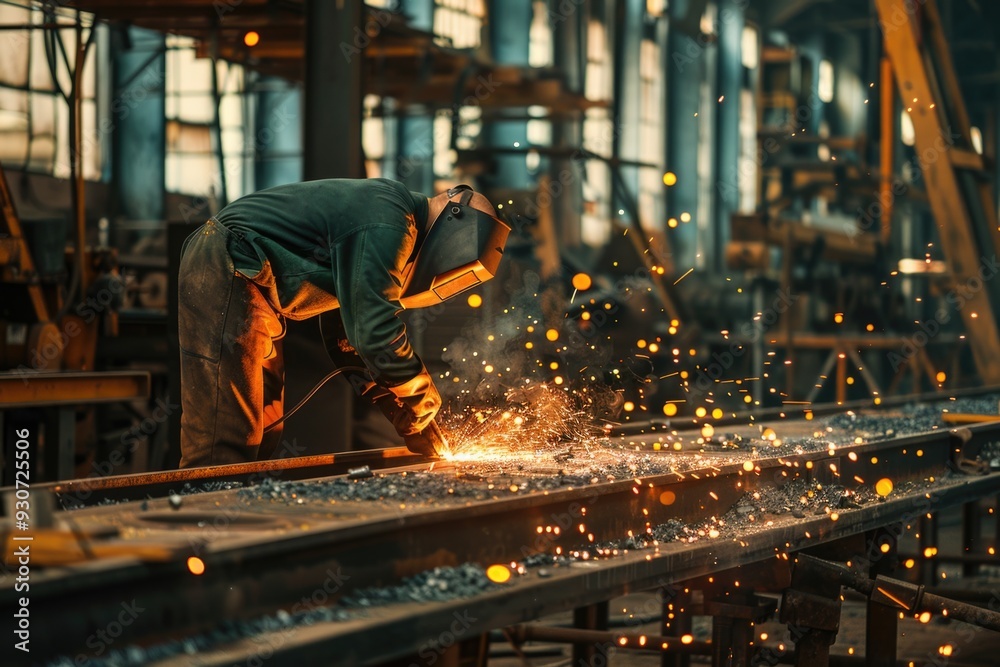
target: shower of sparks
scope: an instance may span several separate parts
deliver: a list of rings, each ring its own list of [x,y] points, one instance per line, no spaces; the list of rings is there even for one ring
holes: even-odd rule
[[[467,407],[458,414],[449,415],[449,430],[451,453],[447,458],[453,461],[464,461],[497,458],[533,458],[541,454],[548,455],[573,447],[587,451],[606,436],[606,431],[594,418],[590,410],[602,401],[611,400],[606,392],[589,389],[569,391],[544,383],[508,390],[498,405],[487,407]]]

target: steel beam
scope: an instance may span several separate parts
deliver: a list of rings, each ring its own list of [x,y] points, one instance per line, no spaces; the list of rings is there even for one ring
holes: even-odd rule
[[[0,409],[103,403],[144,399],[150,396],[150,373],[143,371],[110,371],[106,372],[25,373],[0,373]]]
[[[124,596],[149,610],[130,626],[127,641],[191,631],[222,618],[241,618],[270,612],[308,595],[338,567],[351,577],[337,591],[339,595],[368,585],[393,582],[401,576],[451,562],[506,563],[537,550],[538,528],[560,516],[583,517],[596,542],[621,537],[648,521],[654,525],[678,516],[697,521],[729,507],[746,493],[774,483],[782,474],[829,481],[834,465],[840,480],[875,479],[889,472],[900,489],[906,480],[921,480],[944,469],[955,446],[949,433],[938,431],[878,443],[840,448],[832,458],[826,450],[797,456],[795,462],[761,459],[759,473],[748,474],[736,463],[719,465],[695,475],[658,475],[496,500],[401,510],[391,506],[352,504],[338,521],[329,508],[242,501],[235,491],[188,496],[180,513],[168,509],[165,501],[152,501],[151,511],[134,504],[75,512],[76,521],[112,514],[116,525],[143,527],[182,525],[191,529],[173,533],[180,543],[189,545],[206,565],[196,584],[183,561],[162,563],[97,561],[86,564],[86,576],[72,576],[72,570],[55,570],[32,577],[32,613],[48,621],[31,636],[50,652],[75,652],[96,624],[119,613]],[[628,591],[650,589],[756,562],[774,561],[775,553],[792,552],[902,521],[995,492],[999,474],[953,478],[929,490],[922,488],[856,509],[844,509],[836,522],[825,516],[796,520],[787,514],[737,540],[702,540],[692,543],[671,542],[576,566],[550,568],[546,575],[532,571],[506,585],[472,599],[416,607],[404,605],[372,610],[364,618],[300,628],[274,645],[278,665],[322,654],[342,656],[344,664],[403,656],[448,627],[456,610],[474,616],[469,635],[558,611],[592,605]],[[971,445],[993,442],[1000,434],[1000,424],[970,426]],[[569,529],[546,543],[543,552],[560,545],[566,551],[579,545],[579,536]],[[7,613],[19,597],[11,584],[0,589],[0,613]],[[211,523],[222,507],[227,508],[222,529]],[[660,499],[668,488],[674,500],[668,507]],[[256,639],[242,646],[248,652],[260,647]],[[208,651],[204,665],[223,659]],[[911,455],[916,446],[924,451],[922,458]],[[209,525],[203,531],[194,530],[198,522]]]

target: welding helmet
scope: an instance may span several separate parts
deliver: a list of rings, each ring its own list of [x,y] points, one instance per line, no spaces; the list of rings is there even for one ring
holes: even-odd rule
[[[475,191],[468,185],[460,185],[447,191],[449,200],[461,192],[461,197],[456,201],[449,201],[442,212],[429,225],[422,240],[418,238],[417,248],[410,262],[403,270],[403,285],[400,302],[404,308],[419,308],[434,305],[485,282],[495,276],[503,254],[510,227],[497,218],[468,205]]]

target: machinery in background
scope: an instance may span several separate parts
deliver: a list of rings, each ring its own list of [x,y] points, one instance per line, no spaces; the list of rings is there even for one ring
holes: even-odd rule
[[[996,255],[1000,243],[987,160],[972,147],[971,126],[935,3],[931,0],[917,13],[906,12],[902,0],[880,0],[876,5],[880,18],[907,16],[907,24],[883,33],[879,82],[871,84],[866,108],[878,114],[879,141],[878,164],[871,165],[866,138],[830,136],[825,125],[803,127],[801,110],[812,108],[814,66],[792,48],[765,46],[762,55],[758,140],[762,157],[759,208],[753,215],[734,215],[727,264],[743,273],[746,288],[760,292],[752,312],[768,325],[758,335],[742,336],[738,331],[706,336],[711,354],[704,355],[702,370],[713,367],[712,359],[735,344],[754,348],[721,379],[766,379],[766,393],[752,398],[776,405],[868,397],[878,403],[886,394],[1000,381],[1000,338],[996,316],[1000,290],[988,280],[980,280],[985,258]],[[897,87],[913,125],[915,143],[908,170],[895,165],[896,126],[901,109],[892,91]],[[921,239],[919,221],[929,213],[938,232]],[[773,313],[772,296],[784,296],[789,306]],[[705,390],[717,389],[719,378],[712,378]]]
[[[32,222],[19,219],[4,173],[0,170],[0,352],[0,410],[12,416],[2,422],[5,430],[24,423],[36,424],[40,440],[38,479],[65,479],[90,472],[98,449],[94,434],[102,430],[94,404],[128,402],[148,398],[151,389],[148,371],[102,372],[98,367],[98,342],[116,337],[118,330],[118,316],[126,290],[113,247],[87,247],[78,240],[75,249],[66,250],[66,226],[61,218]],[[116,470],[127,457],[117,449],[112,449],[120,458],[107,455],[105,475]],[[116,420],[127,431],[133,424],[133,415]],[[6,465],[3,477],[8,481],[13,467]]]

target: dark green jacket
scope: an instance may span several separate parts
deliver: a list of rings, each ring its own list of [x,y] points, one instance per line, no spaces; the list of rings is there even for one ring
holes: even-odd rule
[[[380,383],[390,386],[411,380],[423,368],[408,342],[404,325],[398,317],[402,271],[415,247],[418,231],[425,228],[428,213],[427,198],[389,179],[328,179],[278,186],[246,195],[218,212],[216,219],[236,234],[228,247],[237,271],[256,283],[278,313],[298,321],[339,307],[348,338]]]

